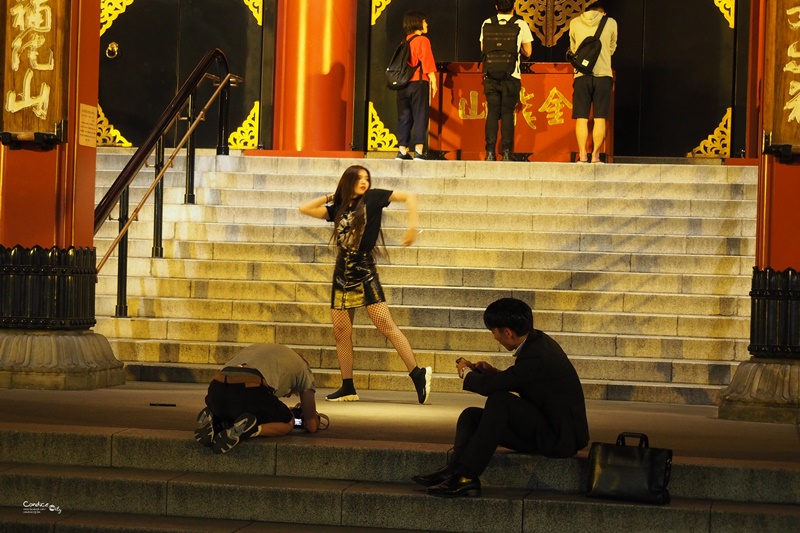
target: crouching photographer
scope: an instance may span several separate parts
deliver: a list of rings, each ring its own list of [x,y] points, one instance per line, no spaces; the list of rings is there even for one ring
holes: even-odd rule
[[[205,399],[206,407],[198,413],[195,439],[218,454],[226,453],[243,440],[258,436],[267,437],[288,435],[295,427],[301,427],[311,434],[320,429],[321,416],[316,412],[314,377],[307,362],[293,350],[280,344],[254,344],[240,351],[215,375],[208,388],[208,393]],[[280,398],[298,395],[301,402],[291,410]],[[323,430],[327,426],[328,418],[324,414]]]

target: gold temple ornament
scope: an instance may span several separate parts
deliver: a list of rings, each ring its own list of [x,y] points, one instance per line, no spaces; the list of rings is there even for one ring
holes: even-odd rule
[[[260,102],[256,100],[249,114],[240,127],[235,131],[230,134],[228,141],[229,147],[233,149],[253,149],[257,148],[258,142],[258,129],[260,106]]]
[[[101,107],[98,103],[97,110],[98,115],[97,120],[97,146],[107,146],[130,147],[133,145],[123,137],[120,131],[110,124]]]
[[[378,19],[382,13],[388,6],[391,2],[391,0],[372,0],[372,8],[371,25],[375,25]]]
[[[255,18],[259,26],[262,26],[263,15],[262,14],[263,4],[262,0],[243,0],[245,4],[251,12]]]
[[[688,157],[697,157],[726,158],[730,157],[730,127],[732,108],[729,107],[719,125],[712,134],[697,147],[686,155]]]
[[[133,4],[134,0],[104,0],[101,5],[101,27],[100,34],[101,36],[110,28],[113,23],[127,8],[129,6]]]
[[[396,136],[389,131],[380,119],[374,106],[373,102],[369,101],[369,133],[368,150],[381,151],[390,151],[398,148],[398,142]]]

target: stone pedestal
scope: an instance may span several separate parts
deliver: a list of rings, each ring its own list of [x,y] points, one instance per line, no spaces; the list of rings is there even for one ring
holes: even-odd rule
[[[17,388],[71,390],[85,390],[125,384],[123,364],[115,358],[107,338],[89,330],[95,323],[96,256],[94,249],[71,247],[65,250],[54,247],[48,250],[38,246],[29,249],[19,246],[8,248],[0,245],[0,388]]]
[[[796,424],[800,424],[800,360],[786,359],[777,360],[773,359],[751,358],[751,361],[740,363],[730,384],[721,394],[721,401],[718,413],[719,418],[734,420]]]
[[[796,424],[800,422],[800,277],[795,269],[789,268],[782,271],[754,268],[751,293],[751,330],[749,351],[754,357],[738,366],[730,384],[720,395],[719,418],[735,420]]]
[[[108,340],[104,336],[88,331],[56,331],[0,330],[0,388],[17,388],[63,390],[85,390],[125,384],[123,364],[115,358]]]

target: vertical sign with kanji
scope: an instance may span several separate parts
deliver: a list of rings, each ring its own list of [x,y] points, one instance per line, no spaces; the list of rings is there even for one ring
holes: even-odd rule
[[[66,92],[69,63],[68,50],[70,0],[0,0],[3,9],[4,31],[3,55],[4,61],[2,102],[3,112],[3,131],[18,134],[42,132],[53,133],[60,122],[66,118]]]
[[[766,34],[772,37],[766,39],[764,78],[764,129],[767,134],[771,134],[771,145],[791,145],[793,152],[800,153],[800,0],[777,0],[767,3]]]

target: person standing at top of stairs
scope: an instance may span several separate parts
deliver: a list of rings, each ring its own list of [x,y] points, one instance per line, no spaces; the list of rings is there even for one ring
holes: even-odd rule
[[[356,308],[364,307],[375,326],[392,344],[406,365],[417,392],[419,404],[426,404],[429,398],[432,368],[418,368],[415,356],[406,337],[393,320],[379,280],[373,253],[379,236],[382,242],[381,221],[382,212],[393,200],[407,204],[409,221],[402,244],[407,247],[414,242],[418,233],[417,197],[415,193],[372,188],[371,175],[365,167],[354,165],[345,170],[334,193],[316,198],[300,206],[300,213],[334,223],[332,239],[336,243],[338,251],[334,272],[331,299],[331,311],[338,358],[343,383],[340,389],[326,396],[327,401],[355,401],[359,399],[353,381],[353,344],[352,337],[354,312]]]

